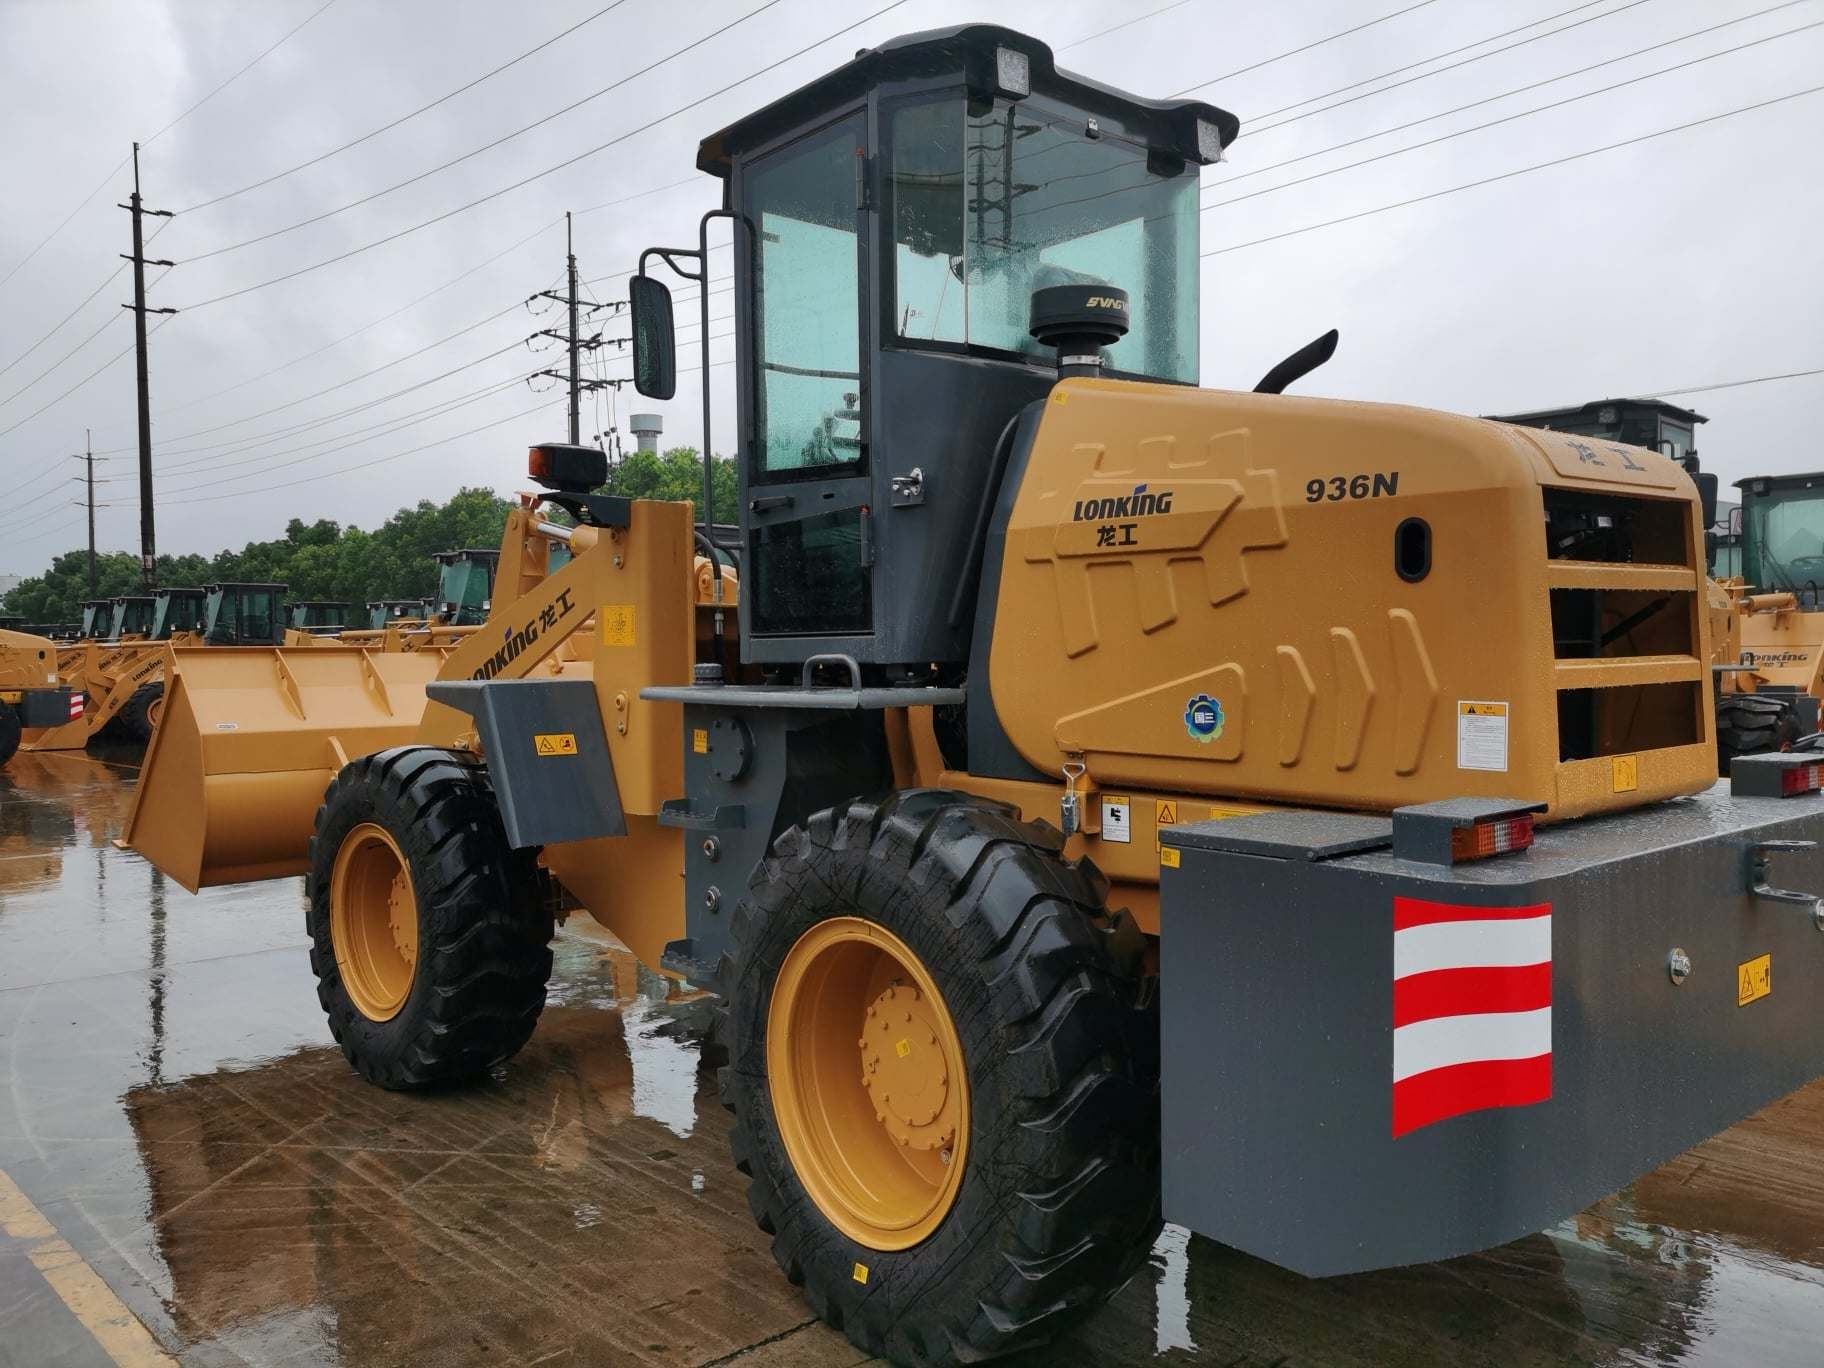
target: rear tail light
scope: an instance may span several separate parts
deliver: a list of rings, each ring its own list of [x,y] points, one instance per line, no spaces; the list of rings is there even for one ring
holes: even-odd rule
[[[1824,761],[1797,765],[1784,769],[1781,775],[1781,790],[1783,796],[1814,792],[1824,787]]]
[[[1500,854],[1524,850],[1534,843],[1534,818],[1530,813],[1496,820],[1482,821],[1451,831],[1451,854],[1453,863],[1477,860]]]

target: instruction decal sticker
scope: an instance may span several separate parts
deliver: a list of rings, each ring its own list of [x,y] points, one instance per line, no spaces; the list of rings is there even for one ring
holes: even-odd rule
[[[1459,769],[1504,772],[1508,769],[1510,704],[1503,701],[1459,701],[1457,705],[1457,765]]]
[[[1101,836],[1104,841],[1127,844],[1131,842],[1131,797],[1104,795],[1101,800]]]

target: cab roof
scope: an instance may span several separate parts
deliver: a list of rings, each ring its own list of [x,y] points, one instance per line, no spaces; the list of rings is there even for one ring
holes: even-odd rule
[[[1150,146],[1173,148],[1194,163],[1216,159],[1199,153],[1196,123],[1200,119],[1216,125],[1222,148],[1229,146],[1240,131],[1235,115],[1198,100],[1148,100],[1057,67],[1051,48],[1038,39],[998,25],[974,23],[907,34],[861,51],[851,60],[702,140],[697,163],[700,170],[722,177],[729,176],[733,158],[797,128],[813,124],[819,114],[838,107],[884,83],[956,73],[969,88],[992,92],[996,87],[996,48],[1011,48],[1027,55],[1032,94],[1052,97],[1088,113],[1116,116]]]

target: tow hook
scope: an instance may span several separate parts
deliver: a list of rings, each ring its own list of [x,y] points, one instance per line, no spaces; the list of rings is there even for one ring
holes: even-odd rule
[[[1806,851],[1816,849],[1818,842],[1810,840],[1770,840],[1755,843],[1749,847],[1748,878],[1751,893],[1757,898],[1799,906],[1810,910],[1815,928],[1824,931],[1824,900],[1812,894],[1776,887],[1770,882],[1771,872],[1770,866],[1771,856],[1777,853]]]

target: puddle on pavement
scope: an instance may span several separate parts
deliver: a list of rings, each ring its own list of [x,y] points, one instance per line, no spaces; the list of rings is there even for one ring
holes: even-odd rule
[[[701,1364],[783,1336],[749,1361],[832,1367],[856,1361],[844,1342],[820,1328],[773,1265],[726,1152],[727,1124],[697,1042],[711,1001],[639,966],[623,949],[575,924],[559,936],[550,1005],[529,1047],[480,1087],[426,1096],[389,1095],[360,1083],[328,1040],[308,966],[298,879],[189,895],[113,845],[131,796],[132,769],[75,756],[19,756],[0,776],[0,1165],[185,1364],[588,1363]],[[1024,1359],[1025,1367],[1129,1363],[1356,1365],[1816,1365],[1824,1328],[1824,1087],[1815,1086],[1769,1109],[1549,1232],[1448,1263],[1313,1283],[1170,1227],[1116,1301],[1067,1341]]]

